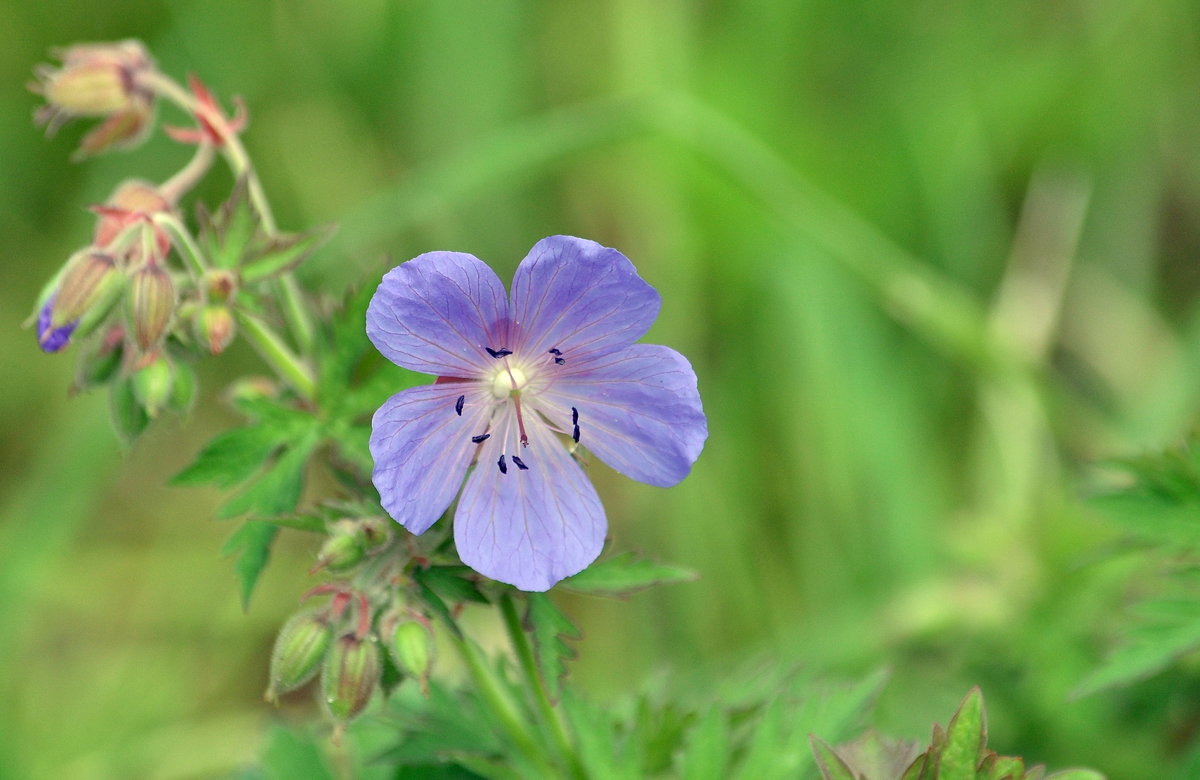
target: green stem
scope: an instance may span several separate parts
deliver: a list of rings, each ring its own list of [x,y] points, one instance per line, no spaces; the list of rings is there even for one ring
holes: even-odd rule
[[[287,381],[307,400],[314,400],[316,391],[315,381],[310,370],[303,361],[292,353],[281,337],[260,319],[242,310],[236,310],[235,314],[242,332],[254,345],[259,353],[278,375]]]
[[[250,158],[237,133],[232,130],[220,110],[204,104],[188,91],[164,74],[153,71],[141,76],[142,84],[160,96],[174,103],[192,116],[201,117],[219,134],[221,151],[234,175],[246,181],[248,196],[261,221],[262,230],[271,238],[279,234],[270,204]],[[300,288],[289,272],[283,275],[274,287],[290,331],[301,351],[306,354],[311,353],[315,329],[304,303]]]
[[[181,257],[195,277],[198,283],[202,282],[207,270],[203,253],[186,227],[179,219],[169,212],[162,212],[154,215],[153,220],[156,225],[165,229],[172,237]]]
[[[507,593],[500,598],[500,606],[506,628],[521,668],[534,695],[534,701],[545,726],[549,728],[557,746],[570,767],[573,775],[580,778],[586,778],[586,773],[581,764],[575,748],[563,722],[551,702],[542,677],[539,673],[531,644],[523,627],[512,596]]]
[[[514,702],[507,696],[478,648],[466,637],[460,635],[451,625],[447,634],[461,656],[482,698],[483,703],[491,710],[512,742],[538,770],[539,776],[554,777],[555,771],[548,763],[542,751],[528,730]]]

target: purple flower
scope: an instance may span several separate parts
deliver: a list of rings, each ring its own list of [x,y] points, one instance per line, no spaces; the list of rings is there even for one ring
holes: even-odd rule
[[[37,323],[38,344],[44,352],[53,353],[60,351],[68,345],[72,334],[80,321],[75,320],[59,327],[53,327],[51,315],[55,297],[53,294],[39,312]]]
[[[367,334],[383,355],[404,368],[439,376],[434,384],[405,390],[391,397],[374,415],[370,447],[375,463],[373,481],[389,514],[413,533],[424,533],[451,504],[471,463],[477,464],[466,480],[454,517],[454,535],[460,559],[479,572],[525,590],[541,591],[588,566],[601,551],[606,531],[605,512],[594,489],[571,453],[580,444],[625,476],[657,486],[673,486],[687,475],[708,434],[692,367],[682,355],[664,346],[635,344],[658,315],[661,299],[620,252],[577,237],[553,236],[538,242],[516,270],[510,299],[497,275],[474,255],[431,251],[386,273],[367,312]]]

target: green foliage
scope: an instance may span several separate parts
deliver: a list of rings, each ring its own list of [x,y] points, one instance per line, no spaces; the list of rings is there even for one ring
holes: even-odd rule
[[[259,576],[269,560],[270,547],[279,529],[271,523],[254,520],[246,522],[230,537],[221,550],[222,555],[237,555],[234,568],[240,583],[240,590],[243,609],[248,609],[251,595]]]
[[[624,596],[657,585],[692,581],[698,578],[698,573],[685,568],[666,564],[659,564],[630,552],[625,552],[592,564],[581,572],[563,581],[561,587],[584,593],[599,595]]]
[[[570,640],[577,640],[582,637],[577,627],[542,593],[530,593],[526,595],[527,608],[523,622],[532,639],[534,653],[540,674],[551,700],[557,700],[561,694],[563,681],[567,673],[567,662],[577,657],[575,650],[566,643]]]
[[[1076,696],[1088,695],[1114,686],[1127,684],[1162,671],[1178,658],[1200,648],[1200,454],[1193,439],[1179,446],[1162,452],[1113,461],[1113,467],[1128,482],[1124,487],[1093,497],[1090,504],[1126,532],[1146,560],[1146,565],[1159,569],[1152,588],[1140,595],[1139,602],[1129,610],[1131,619],[1123,629],[1121,643],[1074,690]]]
[[[1027,771],[1022,758],[999,755],[987,748],[986,714],[981,690],[975,686],[963,699],[945,731],[935,723],[931,744],[925,751],[916,756],[916,744],[882,738],[873,732],[868,732],[858,739],[835,748],[815,736],[811,739],[813,752],[823,780],[1041,780],[1045,776],[1045,767],[1038,765]],[[1050,774],[1046,780],[1105,780],[1101,773],[1086,769],[1068,769]]]

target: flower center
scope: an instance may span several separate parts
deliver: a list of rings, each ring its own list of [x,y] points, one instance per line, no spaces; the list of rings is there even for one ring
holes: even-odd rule
[[[527,384],[527,377],[520,368],[507,366],[499,368],[492,376],[492,391],[495,398],[500,399],[507,398],[515,392],[517,392]]]

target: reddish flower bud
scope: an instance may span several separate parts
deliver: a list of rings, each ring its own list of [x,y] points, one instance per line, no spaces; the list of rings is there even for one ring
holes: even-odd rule
[[[270,669],[270,684],[266,694],[267,701],[276,702],[279,695],[299,688],[315,676],[331,644],[333,633],[327,616],[322,612],[309,611],[296,614],[284,625],[277,638],[273,650]]]
[[[207,347],[212,355],[217,355],[224,351],[233,340],[236,330],[236,324],[231,311],[227,306],[219,304],[209,304],[200,309],[196,315],[195,324],[197,337],[201,343]]]
[[[129,314],[134,340],[142,351],[147,351],[159,343],[166,333],[176,304],[175,287],[168,272],[156,263],[147,262],[131,274],[129,301]]]
[[[118,269],[113,257],[102,252],[91,250],[84,250],[74,255],[68,262],[51,309],[51,326],[56,328],[77,320],[94,310],[97,318],[105,316],[119,298],[124,288],[125,277]]]
[[[330,715],[340,721],[349,721],[361,713],[366,707],[379,681],[382,668],[379,647],[373,637],[359,639],[353,632],[343,635],[336,640],[325,659],[322,671],[322,687],[324,702]]]
[[[94,211],[99,215],[92,244],[102,248],[107,247],[128,226],[139,221],[149,221],[154,215],[170,211],[172,206],[153,184],[142,180],[132,179],[121,183],[103,206],[94,207]],[[164,230],[155,227],[155,238],[159,255],[165,256],[170,246],[170,239]]]
[[[153,95],[138,84],[138,75],[153,70],[154,65],[143,45],[136,41],[126,41],[118,43],[78,45],[62,50],[62,67],[41,66],[35,72],[37,81],[29,87],[46,98],[48,104],[38,111],[37,118],[52,133],[73,117],[105,117],[107,121],[84,138],[80,152],[91,154],[111,147],[132,145],[144,138],[153,110]]]

